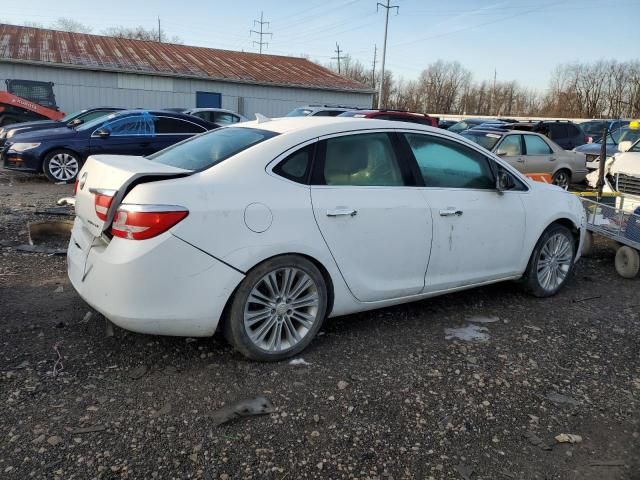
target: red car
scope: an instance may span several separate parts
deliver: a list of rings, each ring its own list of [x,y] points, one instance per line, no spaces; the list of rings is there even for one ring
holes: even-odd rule
[[[390,120],[414,123],[436,127],[438,127],[438,119],[424,114],[398,110],[392,110],[384,109],[378,110],[371,109],[373,110],[354,110],[345,112],[339,115],[339,117],[373,118],[385,120]]]

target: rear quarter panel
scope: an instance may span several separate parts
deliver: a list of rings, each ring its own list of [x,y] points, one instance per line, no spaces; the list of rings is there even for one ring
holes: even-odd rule
[[[313,215],[309,187],[266,173],[265,169],[270,160],[275,159],[282,150],[268,147],[266,141],[263,148],[259,145],[215,166],[204,172],[183,178],[137,185],[125,198],[125,203],[182,205],[189,210],[189,216],[172,229],[173,234],[244,273],[263,261],[274,256],[293,253],[309,256],[324,266],[331,278],[335,293],[333,315],[351,312],[355,301],[348,290],[334,261],[323,240]],[[261,232],[251,230],[247,224],[247,207],[258,212],[258,220],[269,228]]]

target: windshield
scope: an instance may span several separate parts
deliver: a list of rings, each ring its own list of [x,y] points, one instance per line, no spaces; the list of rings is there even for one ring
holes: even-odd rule
[[[79,116],[87,110],[83,110],[75,112],[66,115],[59,121],[66,123],[74,119]]]
[[[277,135],[275,132],[251,128],[244,128],[226,127],[211,131],[184,141],[160,151],[147,157],[148,159],[163,164],[193,171],[200,171],[208,168],[250,147]]]
[[[627,151],[632,152],[640,152],[640,141],[636,141],[636,143]]]
[[[464,131],[469,129],[482,123],[484,123],[482,121],[478,122],[468,121],[463,120],[459,122],[458,122],[451,126],[448,130],[453,132],[456,133]]]
[[[640,139],[640,129],[632,129],[628,127],[622,127],[610,133],[607,137],[607,144],[612,145],[617,145],[623,141],[631,141],[632,143]]]
[[[312,113],[312,109],[302,108],[297,108],[292,111],[285,116],[289,117],[309,116]]]
[[[471,130],[464,131],[461,135],[466,138],[480,145],[490,151],[494,148],[496,144],[500,139],[501,135],[490,133],[481,132],[475,131],[471,129]]]

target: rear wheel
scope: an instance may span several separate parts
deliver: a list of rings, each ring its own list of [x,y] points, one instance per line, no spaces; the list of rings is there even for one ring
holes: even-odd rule
[[[268,260],[252,270],[243,281],[236,292],[224,328],[225,337],[237,350],[250,359],[262,361],[276,361],[295,355],[308,346],[320,328],[326,315],[328,294],[325,281],[321,273],[313,263],[305,258],[295,255],[285,255]]]
[[[576,245],[575,239],[569,229],[559,224],[555,224],[547,228],[538,241],[531,256],[524,280],[525,289],[536,297],[546,297],[554,295],[563,287],[573,270]]]
[[[571,180],[571,174],[567,169],[562,169],[553,174],[552,183],[566,190],[569,188]]]
[[[57,183],[61,182],[70,183],[74,182],[77,175],[81,167],[79,157],[77,153],[67,150],[54,150],[46,155],[43,164],[43,170],[48,179],[53,182]]]

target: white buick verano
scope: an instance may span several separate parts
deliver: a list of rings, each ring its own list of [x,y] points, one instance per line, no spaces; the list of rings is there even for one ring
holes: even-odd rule
[[[68,251],[68,273],[74,287],[88,303],[120,327],[142,333],[187,336],[211,336],[220,327],[229,341],[246,356],[258,360],[279,360],[299,353],[311,342],[325,318],[402,303],[495,282],[519,279],[530,293],[542,297],[555,294],[566,282],[579,255],[585,224],[584,210],[576,197],[556,187],[530,181],[498,157],[464,138],[440,129],[383,120],[343,118],[264,118],[204,133],[146,158],[125,156],[95,156],[88,159],[78,177],[75,222]]]

